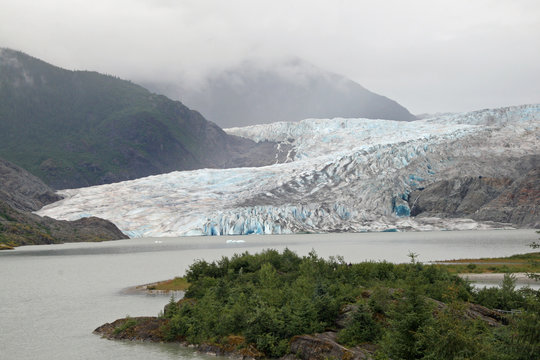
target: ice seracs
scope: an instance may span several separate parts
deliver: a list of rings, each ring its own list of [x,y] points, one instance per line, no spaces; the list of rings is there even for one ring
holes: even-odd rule
[[[407,198],[409,193],[432,182],[456,176],[503,176],[513,171],[512,160],[527,155],[540,153],[540,104],[447,115],[411,122],[359,119],[311,119],[290,123],[285,122],[226,130],[230,133],[260,141],[268,140],[291,144],[294,149],[287,163],[257,168],[216,169],[176,172],[113,184],[61,191],[65,199],[44,208],[37,214],[70,220],[92,215],[110,220],[129,236],[149,236],[271,234],[332,231],[382,231],[386,230],[482,228],[488,226],[471,220],[411,219]]]

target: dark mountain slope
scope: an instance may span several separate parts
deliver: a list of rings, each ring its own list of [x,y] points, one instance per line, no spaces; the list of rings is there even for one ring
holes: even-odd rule
[[[268,153],[268,143],[263,150],[260,145],[245,139],[229,136],[213,123],[207,121],[197,112],[189,109],[179,102],[151,93],[142,87],[114,77],[86,71],[69,71],[56,67],[17,51],[2,49],[0,53],[0,156],[24,168],[56,189],[79,187],[113,182],[173,171],[209,167],[219,167],[253,165],[253,158],[246,158],[245,153]],[[267,155],[255,165],[262,165],[275,161],[273,156]]]
[[[197,88],[180,82],[174,83],[149,83],[145,85],[152,90],[180,100],[189,106],[198,109],[207,118],[225,128],[283,121],[296,121],[308,118],[332,118],[336,117],[402,120],[415,120],[414,116],[405,108],[389,98],[373,93],[360,85],[342,76],[324,71],[304,61],[298,59],[266,67],[248,61],[237,67],[210,75],[203,85]]]
[[[36,244],[44,244],[70,242],[114,240],[128,238],[115,225],[108,221],[94,217],[85,218],[74,221],[60,221],[47,217],[41,217],[31,213],[32,210],[37,210],[43,206],[61,199],[56,193],[37,178],[26,171],[0,158],[0,249],[13,246]]]
[[[44,206],[51,203],[63,199],[59,195],[55,194],[54,191],[37,178],[21,168],[0,158],[0,200],[15,209],[22,211],[34,211],[38,210]]]
[[[0,200],[0,249],[6,246],[34,245],[73,242],[86,242],[125,239],[127,238],[114,224],[106,220],[95,217],[82,218],[75,221],[69,221],[57,220],[47,217],[41,217],[31,213],[15,210],[6,203]]]

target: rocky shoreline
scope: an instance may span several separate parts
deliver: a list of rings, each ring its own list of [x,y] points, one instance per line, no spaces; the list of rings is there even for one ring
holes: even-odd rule
[[[33,213],[46,205],[59,200],[63,199],[40,180],[25,170],[7,161],[0,159],[0,250],[10,250],[22,245],[34,245],[85,241],[90,242],[124,239],[129,237],[123,233],[111,222],[97,217],[86,217],[73,221],[56,220],[49,217],[41,217]]]
[[[299,335],[292,338],[290,342],[290,353],[279,359],[283,360],[312,359],[322,360],[330,358],[352,360],[371,359],[377,347],[371,344],[366,344],[360,347],[348,348],[337,343],[337,331],[328,331],[320,334],[304,335]],[[167,342],[161,331],[161,327],[166,326],[168,319],[155,317],[135,317],[118,319],[111,323],[107,323],[95,329],[94,333],[110,340],[119,340],[156,342],[160,343]],[[193,344],[179,339],[175,341],[183,346],[194,349],[204,354],[218,356],[225,356],[242,359],[260,359],[265,357],[252,346],[240,346],[243,342],[243,338],[239,336],[229,336],[227,343],[209,343]]]

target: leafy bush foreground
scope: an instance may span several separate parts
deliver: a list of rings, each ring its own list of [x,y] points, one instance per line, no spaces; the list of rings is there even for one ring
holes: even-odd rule
[[[162,331],[168,340],[182,340],[194,343],[234,344],[236,348],[251,349],[251,353],[277,358],[288,352],[290,339],[296,335],[336,331],[338,341],[348,347],[374,344],[376,359],[538,359],[540,338],[540,292],[529,289],[515,290],[513,277],[507,276],[503,288],[476,290],[459,277],[450,274],[443,266],[423,265],[411,255],[411,263],[398,265],[385,262],[366,262],[350,265],[341,258],[322,259],[312,252],[307,256],[301,257],[287,249],[281,253],[271,249],[255,255],[244,253],[210,263],[200,259],[190,266],[185,277],[191,284],[183,299],[176,303],[173,298],[161,316],[170,319]],[[515,310],[498,326],[470,316],[467,310],[470,302],[506,310]]]

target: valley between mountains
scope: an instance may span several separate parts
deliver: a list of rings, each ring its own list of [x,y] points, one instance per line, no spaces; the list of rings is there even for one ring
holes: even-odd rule
[[[305,99],[311,115],[317,117],[222,129],[182,103],[154,93],[132,82],[94,72],[65,70],[15,50],[0,49],[0,200],[4,209],[0,218],[1,243],[12,245],[75,241],[96,241],[124,237],[271,234],[337,232],[443,230],[540,227],[540,104],[426,116],[419,121],[398,103],[368,91],[358,84],[299,61],[285,63],[286,73],[303,74],[309,82],[286,79],[279,68],[266,72],[251,65],[235,75],[244,80],[227,91],[221,86],[232,73],[219,77],[211,93],[219,98],[222,90],[240,98],[251,89],[258,94]],[[46,222],[57,220],[80,221],[93,216],[107,220],[83,237],[77,229],[56,234]],[[282,101],[282,110],[275,119],[287,118],[285,109],[291,107],[290,116],[300,116],[293,102]],[[349,105],[344,117],[322,118],[341,106],[343,100]],[[308,98],[310,83],[326,89]]]

